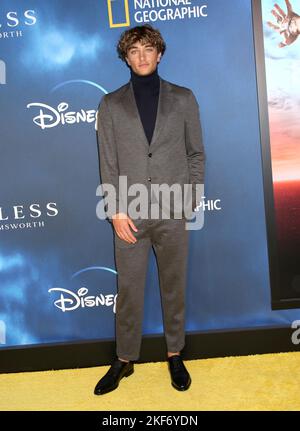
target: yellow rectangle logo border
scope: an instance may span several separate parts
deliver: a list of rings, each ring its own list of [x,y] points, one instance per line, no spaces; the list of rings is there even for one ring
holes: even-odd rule
[[[107,0],[108,11],[109,19],[109,24],[111,28],[121,27],[125,27],[130,26],[129,6],[128,1],[129,0],[124,0],[124,5],[126,21],[122,23],[114,23],[113,18],[112,5],[112,1],[115,1],[113,0]]]

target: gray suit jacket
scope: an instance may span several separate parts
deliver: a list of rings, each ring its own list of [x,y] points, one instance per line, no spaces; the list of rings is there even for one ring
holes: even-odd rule
[[[194,95],[190,89],[173,84],[160,77],[160,90],[155,128],[150,146],[145,134],[136,103],[131,81],[111,93],[104,95],[98,108],[97,128],[100,164],[100,172],[101,182],[114,185],[117,192],[117,212],[124,210],[118,197],[119,191],[119,176],[127,176],[127,187],[139,183],[146,187],[149,193],[149,202],[153,200],[153,192],[151,196],[151,184],[181,184],[193,184],[192,203],[194,209],[197,204],[195,190],[195,184],[204,184],[204,175],[205,155],[203,146],[198,104]],[[173,200],[171,196],[171,218],[175,213],[173,209]],[[106,208],[109,221],[114,213],[109,213],[109,208]],[[127,198],[129,204],[138,194]],[[175,216],[176,219],[184,216],[181,210],[181,217]],[[121,192],[121,199],[123,202],[123,196]]]

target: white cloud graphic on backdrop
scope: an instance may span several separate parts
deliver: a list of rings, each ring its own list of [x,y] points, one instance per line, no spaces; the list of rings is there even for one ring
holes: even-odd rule
[[[0,294],[0,321],[3,322],[6,329],[6,338],[9,346],[35,344],[41,342],[45,338],[48,343],[52,341],[51,335],[52,331],[57,333],[57,327],[60,327],[61,322],[52,315],[52,304],[48,299],[48,294],[47,290],[51,285],[54,273],[58,280],[62,280],[61,264],[58,259],[56,253],[44,253],[42,257],[35,258],[28,253],[18,252],[2,252],[0,249],[0,279],[1,283]],[[69,330],[68,325],[72,325],[72,321],[64,321],[64,329]]]
[[[43,31],[38,27],[32,32],[28,47],[25,50],[21,58],[24,65],[32,70],[43,70],[60,69],[69,65],[71,61],[77,60],[93,60],[104,47],[104,43],[98,34],[88,36],[78,33],[74,28],[64,29],[59,29],[55,27],[51,27],[45,30],[43,26]]]
[[[34,268],[28,268],[24,258],[19,252],[14,254],[6,255],[0,255],[0,269],[1,281],[0,304],[0,320],[4,322],[9,336],[13,344],[33,344],[35,340],[27,326],[26,317],[24,313],[24,305],[30,299],[29,290],[29,286],[35,283],[37,278],[37,274]]]

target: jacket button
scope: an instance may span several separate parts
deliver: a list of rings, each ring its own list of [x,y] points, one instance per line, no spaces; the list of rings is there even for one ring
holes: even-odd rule
[[[151,157],[152,157],[152,153],[149,153],[148,156]]]

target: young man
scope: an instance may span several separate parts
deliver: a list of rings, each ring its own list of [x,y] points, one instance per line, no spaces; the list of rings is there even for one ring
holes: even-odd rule
[[[171,209],[170,218],[165,218],[160,215],[156,218],[148,213],[145,217],[133,217],[124,202],[121,191],[120,178],[126,178],[128,187],[139,184],[148,193],[142,204],[155,205],[159,200],[151,188],[153,184],[180,185],[193,184],[192,200],[193,208],[197,205],[195,193],[195,185],[204,183],[204,150],[202,142],[198,104],[191,90],[166,81],[158,75],[157,67],[166,49],[165,43],[159,31],[148,24],[132,28],[122,33],[117,48],[119,56],[130,67],[131,77],[130,81],[115,91],[104,96],[99,107],[98,116],[98,137],[100,161],[100,172],[102,184],[114,185],[116,192],[116,211],[110,214],[109,220],[113,225],[116,266],[118,277],[118,293],[116,307],[116,339],[117,355],[106,375],[96,385],[94,393],[98,395],[109,392],[117,388],[120,380],[132,374],[134,370],[133,362],[139,358],[142,333],[144,288],[147,270],[149,251],[153,245],[158,265],[160,290],[162,301],[164,329],[167,347],[167,356],[172,385],[178,390],[187,390],[191,383],[191,379],[179,353],[185,345],[185,303],[186,269],[188,250],[188,231],[185,227],[186,220],[182,212]]]

